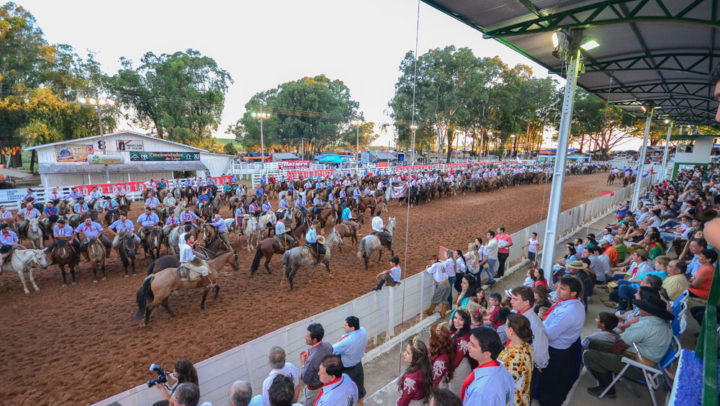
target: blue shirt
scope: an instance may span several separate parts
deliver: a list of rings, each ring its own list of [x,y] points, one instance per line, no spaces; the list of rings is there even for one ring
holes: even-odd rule
[[[66,224],[61,228],[60,229],[59,224],[56,224],[53,228],[53,232],[54,236],[61,237],[66,237],[70,238],[72,237],[74,232],[73,231],[72,227]]]
[[[35,193],[29,193],[25,195],[23,200],[26,200],[30,199],[34,201],[35,200],[37,200],[37,197]]]
[[[65,200],[71,199],[76,200],[83,197],[83,195],[81,192],[77,191],[78,192],[72,192],[65,197]]]
[[[501,363],[496,363],[490,365],[474,369],[471,375],[473,378],[471,382],[467,387],[465,391],[465,397],[463,400],[463,405],[480,405],[499,406],[512,405],[515,390],[515,383],[513,377]]]
[[[198,217],[194,212],[185,210],[180,215],[180,221],[184,223],[190,222],[194,220],[194,219],[198,219]]]
[[[256,203],[251,203],[249,206],[248,212],[251,214],[254,214],[257,210],[258,212],[258,208]]]
[[[225,221],[221,219],[222,220],[216,221],[212,221],[211,224],[212,226],[216,227],[218,232],[221,233],[225,232],[227,231],[227,227]]]
[[[237,217],[242,217],[245,213],[244,208],[241,206],[235,210],[234,216]]]
[[[305,238],[306,242],[309,243],[316,243],[317,241],[317,236],[316,231],[314,227],[310,227],[306,233]]]
[[[88,207],[87,203],[82,203],[82,206],[80,203],[76,203],[73,207],[74,212],[79,213],[83,213],[88,211]]]
[[[147,198],[145,202],[145,206],[153,208],[157,207],[160,203],[158,199],[155,197],[149,197],[151,198]]]
[[[690,277],[694,277],[699,268],[701,264],[699,262],[698,256],[699,255],[695,254],[692,260],[687,266],[686,274],[690,276]]]
[[[288,204],[287,200],[284,199],[280,201],[279,206],[282,208],[289,208],[289,202]]]
[[[151,212],[149,215],[145,213],[142,213],[138,218],[137,223],[140,223],[143,227],[147,227],[152,226],[156,224],[160,221],[156,213]]]
[[[51,208],[49,207],[45,207],[43,211],[44,213],[45,214],[49,216],[50,215],[55,215],[59,212],[58,211],[57,207],[53,207]]]
[[[262,206],[263,211],[268,211],[272,210],[272,206],[271,205],[268,200],[268,202],[263,203]]]
[[[551,308],[543,322],[548,336],[548,345],[553,348],[561,350],[569,348],[574,342],[578,340],[583,329],[585,318],[585,309],[583,304],[580,300],[574,299],[559,302]]]
[[[339,342],[333,345],[333,354],[340,355],[343,365],[347,368],[352,367],[360,363],[364,354],[367,343],[367,334],[363,326],[358,329],[342,336]]]
[[[198,201],[201,202],[209,202],[210,200],[210,196],[207,194],[203,194],[198,197]]]
[[[260,187],[256,189],[256,195],[260,196],[264,195],[264,189],[261,187]],[[261,182],[262,184],[262,181]]]
[[[5,245],[12,245],[18,242],[19,240],[15,232],[8,229],[7,234],[4,232],[0,232],[0,244]]]
[[[83,233],[86,238],[93,238],[98,236],[102,232],[103,228],[99,223],[95,222],[91,222],[90,226],[85,223],[83,223],[78,226],[75,231],[78,233]]]
[[[40,212],[35,208],[30,209],[24,208],[26,209],[19,210],[18,214],[22,214],[25,219],[29,219],[38,218],[41,216]]]
[[[342,219],[347,220],[351,220],[351,210],[347,207],[345,207],[342,212]]]
[[[126,219],[124,222],[121,220],[117,220],[109,226],[110,229],[114,229],[117,233],[130,232],[134,231],[134,225],[131,220]]]
[[[176,216],[174,215],[170,215],[166,220],[166,225],[173,225],[178,224],[180,223],[180,219]]]

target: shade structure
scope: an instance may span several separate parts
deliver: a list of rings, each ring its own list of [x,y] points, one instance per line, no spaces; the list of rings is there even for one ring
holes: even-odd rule
[[[319,162],[324,163],[326,163],[339,164],[344,162],[344,159],[342,157],[335,155],[329,155],[320,159]]]
[[[653,103],[656,107],[656,115],[672,119],[677,124],[717,125],[714,120],[717,102],[713,100],[713,88],[708,79],[713,68],[720,60],[720,53],[716,48],[720,41],[720,21],[719,0],[631,0],[580,1],[558,0],[422,0],[426,3],[481,31],[486,38],[494,38],[545,67],[552,73],[565,74],[564,61],[553,56],[552,34],[556,31],[582,29],[583,43],[593,40],[600,46],[582,52],[584,69],[577,81],[578,85],[606,100],[631,111],[639,111],[643,104]]]

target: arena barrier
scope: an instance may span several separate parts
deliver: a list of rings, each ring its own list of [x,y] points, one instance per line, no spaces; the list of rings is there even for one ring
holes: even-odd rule
[[[349,302],[303,320],[296,322],[195,364],[198,371],[202,400],[216,404],[226,404],[227,392],[232,382],[239,379],[251,382],[255,395],[259,392],[263,381],[270,369],[267,360],[267,356],[272,346],[279,346],[285,349],[288,361],[299,367],[299,353],[307,348],[305,341],[306,328],[310,323],[319,322],[325,329],[325,342],[336,343],[342,335],[344,319],[351,314],[359,317],[361,326],[365,327],[370,342],[386,334],[391,337],[399,324],[418,316],[424,317],[423,310],[429,306],[433,290],[432,279],[425,271],[406,278],[399,286],[365,294]],[[634,185],[629,186],[597,198],[561,213],[558,226],[558,235],[560,239],[615,210],[620,203],[631,198]],[[160,399],[160,391],[155,388],[149,388],[144,383],[131,389],[96,403],[103,406],[147,406]],[[545,221],[541,221],[511,235],[514,245],[507,263],[513,263],[523,259],[525,250],[520,248],[526,244],[532,232],[537,232],[541,242],[544,235]],[[656,175],[642,178],[644,187],[651,185],[650,181],[656,179]],[[147,366],[159,360],[147,359]],[[147,379],[153,378],[154,373],[148,372]],[[173,368],[169,363],[165,368]],[[473,236],[468,236],[469,242]],[[212,307],[205,311],[212,311]]]

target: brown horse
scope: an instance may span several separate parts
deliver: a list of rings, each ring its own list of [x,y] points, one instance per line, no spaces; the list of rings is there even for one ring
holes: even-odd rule
[[[162,228],[158,226],[152,226],[146,233],[143,243],[143,247],[145,252],[145,258],[150,253],[152,259],[160,258],[160,251],[161,245],[163,241],[163,237]]]
[[[148,268],[147,275],[150,275],[154,273],[158,272],[167,268],[176,268],[180,266],[179,258],[175,255],[167,255],[159,258],[154,261],[150,264]]]
[[[87,245],[87,251],[89,260],[92,265],[94,278],[93,282],[97,282],[97,272],[102,269],[103,275],[103,280],[106,280],[107,278],[105,263],[106,255],[105,247],[100,240],[96,238],[91,238]]]
[[[136,295],[138,310],[135,316],[135,321],[140,321],[145,314],[145,326],[149,323],[150,316],[153,308],[162,305],[168,312],[171,316],[175,316],[168,304],[168,299],[172,291],[180,289],[190,289],[201,288],[204,290],[200,307],[204,310],[207,296],[210,289],[214,288],[215,293],[213,298],[217,299],[220,287],[217,282],[220,271],[228,264],[232,265],[236,272],[238,269],[237,254],[231,251],[222,253],[208,262],[210,270],[209,277],[211,284],[203,287],[202,277],[192,280],[181,280],[178,276],[177,268],[167,268],[146,277]]]
[[[334,230],[344,239],[346,237],[350,237],[354,247],[358,241],[358,237],[357,233],[358,229],[345,222],[334,226]],[[342,250],[340,247],[340,253]]]
[[[250,272],[250,276],[253,276],[259,267],[260,261],[264,256],[265,260],[264,265],[269,275],[271,271],[268,265],[274,254],[283,254],[288,249],[297,246],[298,239],[296,237],[293,245],[284,246],[279,238],[272,237],[262,240],[257,246],[255,256],[251,265]]]
[[[71,276],[73,285],[77,284],[75,276],[75,268],[78,263],[78,254],[73,247],[69,244],[67,240],[63,240],[57,239],[56,245],[51,254],[51,258],[53,263],[57,264],[61,272],[63,280],[63,286],[67,286],[65,268],[66,264],[71,274]]]

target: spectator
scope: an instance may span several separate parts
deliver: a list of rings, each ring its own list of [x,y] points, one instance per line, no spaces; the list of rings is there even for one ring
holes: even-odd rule
[[[448,389],[438,389],[433,391],[430,400],[430,406],[462,406],[462,402],[459,397],[458,397]]]
[[[460,390],[466,377],[471,373],[473,366],[468,350],[468,345],[471,333],[470,327],[471,321],[470,317],[467,311],[463,310],[457,310],[452,321],[452,325],[450,331],[452,335],[454,351],[454,369],[453,376],[450,383],[450,388],[456,395],[460,396]]]
[[[500,309],[501,305],[502,298],[500,294],[496,292],[492,292],[489,296],[489,305],[487,309],[488,313],[489,313],[492,324],[493,329],[497,329],[501,324],[495,317],[498,313]]]
[[[590,254],[588,258],[591,262],[590,266],[595,274],[598,285],[604,285],[612,274],[611,266],[610,261],[607,255],[603,254],[603,249],[599,246],[596,245],[589,248]]]
[[[286,362],[286,353],[281,347],[275,346],[271,348],[268,358],[269,363],[272,369],[268,374],[262,385],[262,394],[265,406],[269,406],[270,404],[269,390],[275,379],[279,375],[285,376],[291,379],[294,383],[295,393],[291,400],[291,403],[297,399],[299,391],[299,371],[292,363]]]
[[[231,386],[228,393],[228,401],[230,406],[247,406],[251,405],[252,393],[252,388],[249,382],[240,380],[236,380]]]
[[[429,352],[432,374],[434,388],[448,388],[449,382],[453,379],[454,369],[454,362],[455,354],[453,342],[450,332],[444,323],[438,323],[430,329]]]
[[[493,230],[488,230],[487,234],[488,242],[485,246],[485,251],[487,255],[487,261],[489,268],[487,271],[491,273],[493,276],[488,282],[488,286],[493,286],[495,283],[494,277],[495,273],[496,265],[499,259],[499,243],[496,238],[496,234]]]
[[[544,286],[537,286],[533,288],[535,303],[533,310],[537,314],[539,318],[543,319],[547,311],[553,304],[549,301],[549,290]]]
[[[461,279],[460,287],[461,287],[455,307],[450,317],[452,321],[454,314],[456,309],[463,309],[467,310],[469,305],[470,301],[476,297],[476,285],[475,278],[468,274],[464,274]]]
[[[426,316],[430,316],[434,313],[436,306],[442,303],[442,307],[440,313],[441,317],[444,317],[448,307],[444,302],[451,291],[451,287],[448,280],[449,277],[445,268],[444,264],[436,258],[425,270],[432,276],[435,284],[435,287],[430,306],[425,312]]]
[[[593,290],[593,284],[591,276],[587,272],[588,265],[582,261],[573,261],[566,266],[566,267],[570,274],[576,277],[582,284],[582,295],[583,303],[587,303],[587,299],[591,294]]]
[[[311,347],[300,354],[300,358],[302,366],[301,378],[306,385],[304,389],[304,400],[303,402],[305,406],[313,406],[316,399],[322,387],[322,383],[319,378],[318,373],[321,361],[328,355],[333,353],[332,345],[326,342],[322,341],[324,337],[324,329],[322,325],[318,323],[313,323],[308,326],[306,334],[306,344]]]
[[[530,237],[526,245],[524,246],[528,248],[528,259],[531,263],[535,262],[541,245],[538,239],[538,235],[536,232],[532,232]]]
[[[357,387],[359,399],[361,399],[365,396],[364,381],[364,374],[362,362],[362,356],[364,355],[367,342],[367,337],[366,330],[360,326],[359,319],[354,316],[350,316],[345,319],[344,328],[346,334],[341,337],[339,342],[333,345],[333,352],[341,357],[344,368],[343,372],[350,377]]]
[[[707,244],[704,239],[695,239],[690,242],[689,246],[689,250],[693,255],[692,260],[688,263],[687,268],[687,273],[688,277],[692,279],[698,271],[701,265],[699,261],[699,256],[703,249],[705,249]]]
[[[406,348],[403,355],[405,361],[408,365],[406,371],[398,380],[398,384],[401,395],[397,402],[397,406],[404,406],[424,404],[432,389],[433,383],[428,356],[428,352],[425,344],[416,336],[406,344]]]
[[[580,335],[583,329],[585,318],[585,309],[579,298],[582,294],[582,283],[575,277],[567,275],[561,278],[557,286],[557,293],[558,301],[546,313],[543,322],[548,336],[549,352],[549,362],[546,368],[539,374],[539,389],[540,405],[545,406],[561,406],[579,374],[580,360]]]
[[[197,406],[199,402],[200,394],[198,385],[194,383],[190,382],[185,382],[178,385],[170,399],[170,406]]]
[[[275,375],[268,390],[269,406],[292,406],[294,397],[296,396],[296,392],[292,378],[282,375]]]
[[[663,282],[662,286],[665,290],[670,300],[674,301],[684,292],[688,289],[689,285],[686,275],[685,275],[687,267],[686,262],[679,260],[671,260],[667,267],[668,277]]]
[[[380,280],[377,285],[372,288],[373,292],[374,291],[380,290],[386,282],[390,288],[400,283],[402,275],[401,267],[399,265],[399,258],[396,256],[392,256],[390,260],[391,269],[379,273],[375,278]]]
[[[616,336],[614,330],[618,326],[619,321],[617,316],[608,312],[602,312],[595,318],[596,327],[600,330],[589,335],[583,339],[582,344],[583,349],[587,350],[591,340],[601,341],[613,343],[616,341]]]
[[[510,253],[510,249],[513,245],[512,239],[510,235],[506,233],[505,227],[502,226],[498,228],[497,242],[498,240],[498,268],[497,277],[503,277],[504,275],[506,263]]]
[[[503,347],[496,332],[485,328],[479,328],[472,331],[468,347],[469,354],[479,365],[465,380],[461,390],[461,397],[464,406],[473,406],[477,405],[490,406],[505,406],[513,403],[514,393],[514,381],[512,376],[507,370],[497,359]]]
[[[531,380],[533,373],[534,358],[531,345],[533,341],[533,333],[528,319],[521,315],[517,314],[509,314],[505,329],[508,340],[506,347],[497,358],[511,374],[515,382],[514,403],[515,406],[530,406],[531,400]]]
[[[698,254],[698,261],[700,266],[694,276],[690,281],[689,286],[690,295],[696,297],[707,300],[710,292],[714,271],[713,263],[717,261],[718,255],[714,250],[704,249]]]
[[[548,286],[547,280],[545,279],[544,270],[541,268],[533,268],[531,269],[532,273],[532,278],[534,282],[533,286],[531,287],[540,286],[544,286],[546,289]]]
[[[177,388],[180,384],[188,382],[199,386],[199,384],[197,372],[192,363],[187,359],[181,359],[175,362],[173,372],[168,375],[168,382],[164,384],[156,385],[161,392],[163,399],[169,400]],[[171,387],[167,387],[168,383]]]
[[[348,375],[343,373],[343,365],[340,357],[336,355],[332,354],[325,357],[322,361],[320,365],[318,374],[323,386],[315,402],[315,406],[334,406],[339,405],[356,406],[358,403],[358,388]]]
[[[448,307],[452,307],[453,303],[453,295],[452,291],[455,284],[456,278],[456,263],[453,252],[452,250],[446,250],[445,255],[446,259],[442,262],[448,275],[448,280],[450,288],[447,298],[447,303]],[[445,312],[442,312],[443,316]]]
[[[524,316],[528,319],[533,335],[532,347],[533,351],[534,361],[536,369],[542,369],[546,367],[549,359],[548,350],[548,339],[546,330],[541,319],[533,310],[535,299],[533,290],[526,287],[518,287],[511,290],[511,306],[516,313]],[[537,371],[532,374],[535,375]]]
[[[506,326],[507,319],[511,312],[509,308],[501,306],[498,312],[495,316],[495,320],[500,324],[496,329],[496,333],[497,331],[502,343],[507,342],[508,338],[505,330]]]

